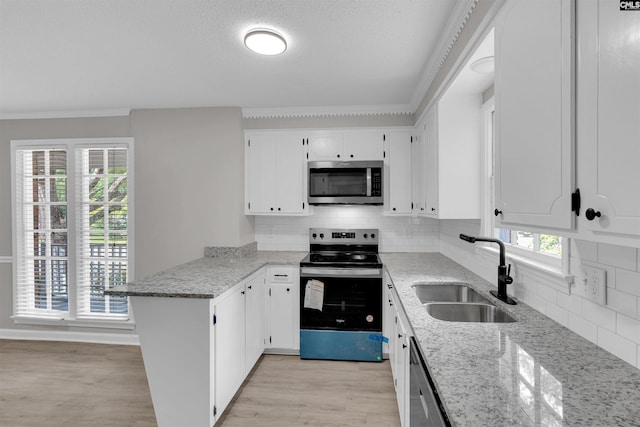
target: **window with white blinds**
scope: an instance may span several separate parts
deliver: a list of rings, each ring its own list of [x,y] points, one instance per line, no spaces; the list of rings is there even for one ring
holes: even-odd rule
[[[14,298],[14,315],[20,318],[52,318],[62,320],[129,320],[128,298],[105,295],[105,290],[125,283],[131,274],[130,254],[132,246],[131,231],[132,139],[128,138],[38,141],[13,141],[14,175],[15,248],[16,252]]]

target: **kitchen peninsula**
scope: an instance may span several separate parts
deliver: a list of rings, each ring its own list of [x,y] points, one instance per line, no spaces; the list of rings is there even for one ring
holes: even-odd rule
[[[429,316],[411,288],[415,282],[440,283],[467,283],[488,298],[492,285],[439,253],[382,253],[381,257],[408,318],[442,402],[453,425],[531,426],[544,425],[573,426],[637,426],[640,415],[640,371],[519,301],[518,306],[508,306],[495,299],[491,301],[515,318],[515,323],[465,323],[440,321]],[[213,326],[226,302],[232,301],[233,294],[246,296],[254,276],[265,282],[264,270],[277,265],[297,270],[297,264],[305,254],[298,252],[258,252],[236,257],[203,258],[110,291],[111,295],[129,295],[131,299],[159,426],[174,424],[213,425],[221,412],[218,406],[221,380],[245,355],[237,354],[224,365],[218,358],[219,347],[235,345],[217,338],[233,340],[238,336],[225,334]],[[246,334],[251,333],[246,322]]]

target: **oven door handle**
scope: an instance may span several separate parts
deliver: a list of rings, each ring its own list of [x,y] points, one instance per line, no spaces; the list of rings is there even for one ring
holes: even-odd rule
[[[377,268],[340,268],[318,267],[301,267],[300,272],[300,276],[305,278],[314,277],[335,277],[346,278],[350,277],[361,278],[378,278],[382,277],[382,270]]]

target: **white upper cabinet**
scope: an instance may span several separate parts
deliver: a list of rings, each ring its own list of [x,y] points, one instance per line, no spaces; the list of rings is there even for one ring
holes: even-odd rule
[[[309,138],[308,155],[308,160],[314,161],[318,161],[341,160],[342,156],[342,134],[336,133],[318,133],[313,135]]]
[[[395,130],[387,133],[386,136],[387,154],[386,158],[388,165],[387,184],[384,190],[388,189],[387,208],[390,214],[410,215],[412,211],[412,171],[411,167],[412,161],[412,132],[408,130]]]
[[[482,100],[480,94],[445,94],[438,103],[426,111],[425,115],[417,124],[419,132],[424,133],[424,172],[425,186],[423,191],[425,199],[425,210],[419,213],[431,217],[443,219],[471,219],[480,217],[481,186],[480,181],[481,151],[480,112]]]
[[[345,130],[341,131],[310,131],[308,151],[308,160],[313,161],[328,161],[371,160],[383,160],[383,132],[378,130]]]
[[[245,213],[251,215],[301,215],[309,213],[306,198],[306,170],[305,165],[306,141],[301,134],[293,132],[247,132],[246,136],[245,157]]]
[[[420,215],[425,214],[426,209],[425,200],[425,177],[424,173],[425,159],[425,147],[424,129],[417,128],[418,132],[413,136],[412,143],[411,163],[412,179],[412,209],[414,214]]]
[[[573,53],[574,0],[509,0],[496,19],[495,34],[495,65],[496,145],[495,155],[496,177],[495,183],[497,218],[503,225],[515,225],[569,230],[573,228],[575,214],[571,210],[571,197],[575,187],[573,129],[573,78],[574,74]]]
[[[586,237],[597,240],[602,234],[640,237],[640,12],[621,11],[617,0],[593,0],[579,3],[577,24],[578,38],[578,141],[578,185],[581,191],[582,201],[579,219],[580,230],[592,234]],[[592,210],[589,215],[590,221],[586,216],[588,208]],[[636,238],[634,246],[640,245]]]
[[[425,182],[425,215],[437,217],[439,212],[438,203],[438,137],[437,114],[437,105],[427,111],[423,120],[417,125],[425,136],[425,142],[424,146],[425,156],[424,170]]]

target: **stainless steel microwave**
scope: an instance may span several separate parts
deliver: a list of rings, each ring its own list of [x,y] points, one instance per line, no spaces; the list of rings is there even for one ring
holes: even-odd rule
[[[383,161],[310,161],[308,165],[308,201],[310,205],[338,204],[383,205]]]

